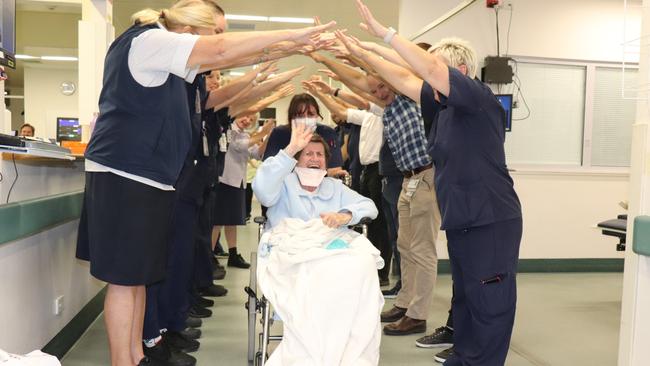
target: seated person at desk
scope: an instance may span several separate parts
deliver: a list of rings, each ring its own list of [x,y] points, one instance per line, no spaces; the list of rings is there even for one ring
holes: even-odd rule
[[[34,137],[35,133],[35,128],[31,124],[25,123],[20,127],[19,132],[19,136],[24,137]]]
[[[314,365],[378,365],[381,332],[379,315],[384,302],[379,286],[377,269],[384,266],[378,252],[367,239],[344,226],[358,223],[363,217],[376,218],[377,210],[372,201],[358,194],[334,178],[324,178],[329,155],[327,145],[320,136],[314,134],[303,124],[294,124],[291,133],[291,140],[287,147],[260,165],[253,181],[253,189],[261,204],[269,207],[267,229],[261,240],[257,272],[259,287],[283,321],[283,339],[267,362],[267,366],[297,364]]]

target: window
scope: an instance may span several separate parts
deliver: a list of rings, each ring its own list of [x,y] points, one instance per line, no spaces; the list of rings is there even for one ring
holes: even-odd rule
[[[507,134],[505,147],[508,164],[539,164],[581,166],[582,157],[582,148],[584,117],[586,67],[580,66],[543,64],[518,62],[516,69],[521,90],[524,95],[528,108],[524,104],[520,95],[515,97],[518,102],[518,108],[514,110],[512,132]],[[526,114],[530,110],[528,118],[518,120]],[[517,95],[516,88],[513,94]]]
[[[499,92],[515,94],[516,107],[513,111],[512,132],[507,133],[505,147],[508,165],[537,165],[575,167],[629,167],[632,129],[635,118],[636,100],[622,97],[623,76],[627,85],[636,85],[638,71],[634,68],[626,68],[625,74],[620,66],[582,62],[542,61],[538,60],[530,61],[521,59],[515,63],[515,82]]]
[[[622,81],[623,73],[621,68],[596,67],[595,72],[594,98],[592,119],[591,166],[622,167],[630,167],[630,156],[632,132],[632,125],[635,119],[636,99],[622,99]],[[637,70],[625,69],[625,85],[635,85],[638,72]]]

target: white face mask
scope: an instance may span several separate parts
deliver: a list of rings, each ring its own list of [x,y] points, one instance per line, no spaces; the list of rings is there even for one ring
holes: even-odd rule
[[[322,120],[318,117],[298,117],[300,118],[295,118],[292,123],[300,124],[304,124],[308,127],[311,128],[312,133],[316,130],[317,124]]]
[[[310,187],[318,187],[324,178],[327,173],[326,170],[311,168],[295,167],[295,171],[298,176],[300,182],[303,186]]]

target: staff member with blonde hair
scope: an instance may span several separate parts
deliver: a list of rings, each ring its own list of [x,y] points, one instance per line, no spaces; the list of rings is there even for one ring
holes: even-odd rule
[[[78,240],[77,257],[90,260],[90,271],[93,276],[108,283],[104,312],[113,366],[149,364],[143,353],[141,340],[145,297],[145,285],[161,280],[165,273],[167,232],[175,196],[173,189],[189,147],[191,138],[189,110],[185,86],[186,81],[192,81],[202,65],[220,66],[234,63],[274,43],[289,40],[304,44],[313,42],[312,37],[333,24],[300,29],[262,32],[246,32],[215,35],[215,13],[204,3],[188,0],[170,9],[159,11],[148,9],[133,15],[134,24],[113,42],[106,56],[103,87],[99,100],[100,114],[86,152],[86,187]]]

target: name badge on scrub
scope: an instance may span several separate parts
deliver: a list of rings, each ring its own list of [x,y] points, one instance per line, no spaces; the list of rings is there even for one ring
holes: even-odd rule
[[[407,198],[411,198],[414,194],[421,180],[421,178],[410,178],[407,184],[406,191],[406,196]]]
[[[227,138],[225,134],[222,134],[219,140],[219,148],[220,152],[227,152]]]
[[[201,101],[199,89],[197,87],[195,97],[195,113],[197,114],[201,114]]]

